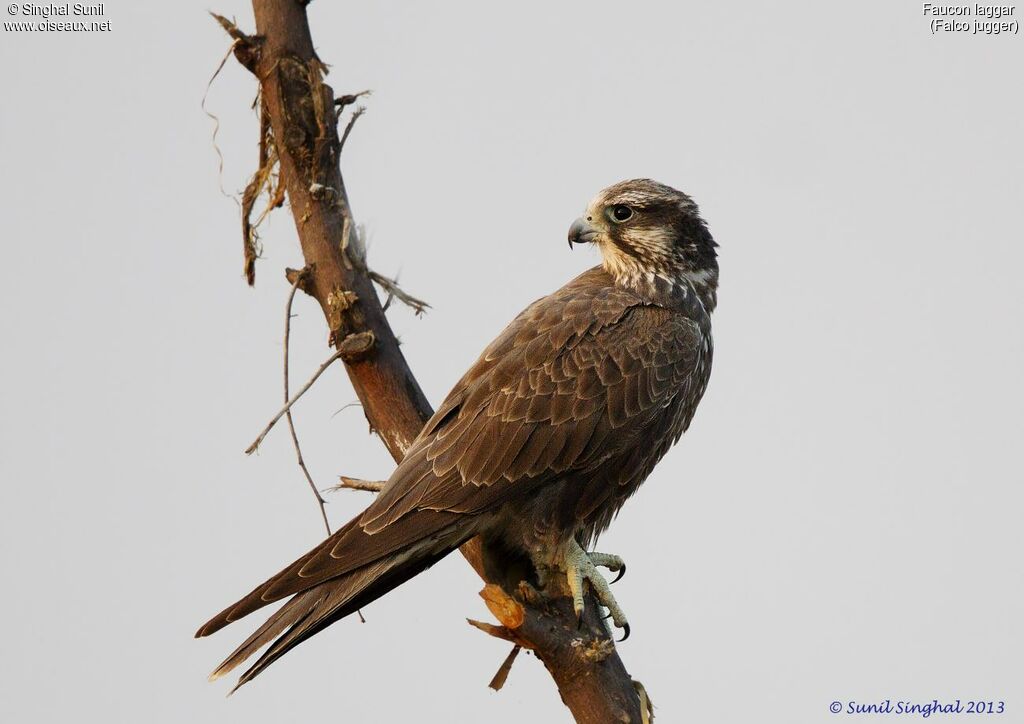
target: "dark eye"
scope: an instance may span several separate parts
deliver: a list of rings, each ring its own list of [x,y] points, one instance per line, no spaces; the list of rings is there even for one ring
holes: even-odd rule
[[[611,219],[617,223],[622,223],[632,218],[634,211],[628,206],[623,204],[619,204],[612,207],[609,212]]]

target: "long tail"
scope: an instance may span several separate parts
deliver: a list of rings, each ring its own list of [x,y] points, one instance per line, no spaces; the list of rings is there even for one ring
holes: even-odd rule
[[[231,671],[267,644],[274,642],[240,678],[233,691],[259,674],[280,657],[311,636],[377,599],[431,566],[474,535],[473,527],[449,521],[444,526],[421,537],[395,530],[398,536],[372,535],[376,555],[366,562],[366,546],[351,543],[368,540],[355,521],[337,532],[317,548],[257,588],[251,593],[216,616],[198,630],[196,637],[206,636],[258,608],[293,593],[292,597],[214,670],[209,679],[217,679]],[[358,567],[344,568],[345,559],[361,563]],[[339,570],[340,575],[326,577],[331,569]],[[331,565],[317,564],[325,558]],[[379,538],[391,538],[386,543]]]

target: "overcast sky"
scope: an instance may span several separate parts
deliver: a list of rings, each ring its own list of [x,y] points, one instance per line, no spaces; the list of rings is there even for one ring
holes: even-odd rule
[[[832,701],[1004,699],[1010,722],[1024,709],[1022,525],[1024,173],[1021,35],[932,34],[919,2],[753,3],[328,3],[309,6],[314,37],[336,93],[375,90],[345,150],[343,169],[356,216],[369,232],[371,264],[433,304],[423,319],[398,306],[389,313],[414,372],[435,405],[481,350],[520,309],[596,262],[594,249],[565,247],[565,230],[597,190],[624,177],[650,176],[692,194],[721,246],[720,307],[714,316],[715,370],[695,423],[598,544],[630,564],[615,592],[634,629],[620,651],[632,675],[644,682],[665,722],[836,722]],[[283,428],[274,430],[256,457],[242,452],[279,405],[285,267],[302,265],[288,208],[266,224],[254,291],[244,285],[237,206],[219,188],[238,194],[256,164],[255,82],[231,59],[211,88],[206,106],[219,118],[223,176],[200,99],[229,42],[205,12],[211,8],[253,28],[247,3],[185,1],[160,11],[144,3],[104,2],[109,33],[4,32],[0,40],[0,295],[0,372],[0,550],[5,638],[0,650],[0,720],[8,722],[556,722],[570,719],[540,663],[521,656],[500,694],[485,687],[508,649],[466,625],[465,617],[488,619],[476,577],[457,555],[377,603],[304,644],[231,699],[205,676],[262,618],[257,616],[202,642],[191,639],[196,626],[320,540],[322,525]],[[308,464],[322,487],[341,475],[384,479],[393,465],[352,402],[354,395],[338,368],[294,408]],[[323,319],[311,300],[298,299],[292,339],[294,378],[303,381],[328,354]],[[369,502],[367,493],[348,492],[330,496],[330,520],[340,526]]]

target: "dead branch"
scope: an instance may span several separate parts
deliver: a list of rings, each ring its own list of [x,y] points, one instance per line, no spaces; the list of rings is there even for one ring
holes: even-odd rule
[[[336,108],[336,114],[338,118],[346,106],[350,105],[360,98],[371,95],[372,91],[370,90],[365,90],[358,93],[352,94],[347,94],[339,97],[334,100],[334,104]]]
[[[361,405],[358,401],[354,401],[346,404],[334,412],[331,416],[332,419],[345,410],[354,407],[361,407]]]
[[[343,476],[339,476],[340,482],[336,485],[328,489],[332,492],[347,489],[358,490],[379,493],[385,486],[385,481],[371,481]]]
[[[305,463],[290,408],[285,412],[298,463],[317,502],[325,527],[327,535],[331,536],[331,530],[325,507],[325,501],[315,484]],[[305,269],[300,274],[296,275],[287,299],[285,317],[283,372],[283,387],[285,404],[289,402],[289,366],[290,330],[294,297],[305,274]]]
[[[326,68],[314,51],[304,4],[290,0],[254,0],[257,35],[245,35],[232,23],[217,19],[238,43],[234,55],[258,77],[277,151],[279,173],[284,182],[309,275],[300,287],[320,303],[337,352],[277,416],[250,449],[255,449],[262,437],[331,362],[341,357],[369,423],[398,462],[433,411],[408,367],[361,257],[366,252],[358,238],[349,239],[354,224],[339,166],[341,140],[338,136],[333,90],[322,81]],[[502,624],[522,647],[531,649],[551,673],[563,701],[581,724],[616,722],[640,724],[643,720],[640,698],[610,639],[595,599],[589,595],[582,620],[578,621],[565,591],[547,599],[514,581],[502,580],[509,572],[487,570],[479,540],[463,545],[462,553],[493,591],[492,586],[518,605],[500,609]],[[343,351],[359,337],[370,341],[357,353]],[[522,616],[505,617],[518,610]]]
[[[341,137],[339,144],[339,151],[344,148],[345,143],[349,136],[357,120],[366,112],[365,106],[361,106],[355,110],[355,111],[350,118]]]
[[[493,690],[498,691],[503,687],[507,679],[508,675],[515,660],[522,649],[517,643],[512,649],[497,671],[488,685]]]
[[[431,308],[429,304],[410,295],[403,290],[399,285],[397,279],[391,279],[377,272],[368,269],[367,273],[370,278],[389,294],[384,306],[385,311],[389,305],[392,298],[396,298],[408,306],[412,308],[417,315],[421,315],[425,313],[426,309]]]
[[[312,386],[327,368],[337,360],[347,356],[352,358],[365,352],[373,343],[372,333],[361,333],[347,338],[341,342],[336,350],[317,370],[305,385],[298,392],[294,397],[286,401],[285,405],[269,422],[245,452],[248,455],[256,451],[265,437],[282,416],[288,414],[291,408]]]
[[[516,643],[515,633],[505,627],[489,623],[467,618],[467,623],[481,631],[493,637],[503,640]]]
[[[234,40],[232,48],[237,60],[247,69],[254,73],[259,60],[260,46],[262,38],[258,36],[249,36],[242,32],[233,21],[229,20],[225,17],[211,12],[210,14]]]

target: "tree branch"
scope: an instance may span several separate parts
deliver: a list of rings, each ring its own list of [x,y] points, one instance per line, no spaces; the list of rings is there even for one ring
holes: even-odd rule
[[[304,276],[304,270],[296,275],[287,299],[285,315],[285,326],[283,348],[283,389],[285,402],[289,407],[286,412],[286,416],[298,463],[317,502],[326,531],[327,536],[331,536],[331,529],[325,506],[325,501],[315,484],[304,460],[289,404],[289,363],[290,337],[292,310],[295,294]]]
[[[318,369],[310,379],[299,391],[294,398],[286,399],[285,404],[263,429],[256,438],[244,452],[248,455],[254,453],[270,431],[282,416],[288,415],[290,421],[290,409],[306,391],[308,391],[324,371],[332,364],[344,354],[340,349],[334,352]]]
[[[384,489],[385,481],[372,481],[344,476],[339,476],[340,482],[336,485],[331,487],[329,491],[336,491],[345,489],[358,490],[378,493]]]
[[[402,354],[377,296],[365,262],[365,248],[357,235],[339,165],[341,145],[337,130],[336,100],[332,89],[322,82],[326,69],[314,51],[304,4],[293,0],[253,0],[257,35],[247,36],[230,23],[218,19],[235,40],[235,55],[259,80],[279,163],[308,272],[300,287],[319,302],[335,345],[372,429],[377,432],[395,460],[399,461],[433,412]],[[534,652],[551,673],[564,703],[579,723],[643,722],[640,698],[614,647],[595,598],[589,595],[583,621],[578,623],[567,596],[543,597],[526,584],[498,580],[502,572],[486,571],[478,539],[462,546],[464,556],[489,585],[485,587],[485,601],[517,644]],[[374,345],[359,356],[340,354],[346,340],[355,335],[372,335]]]

